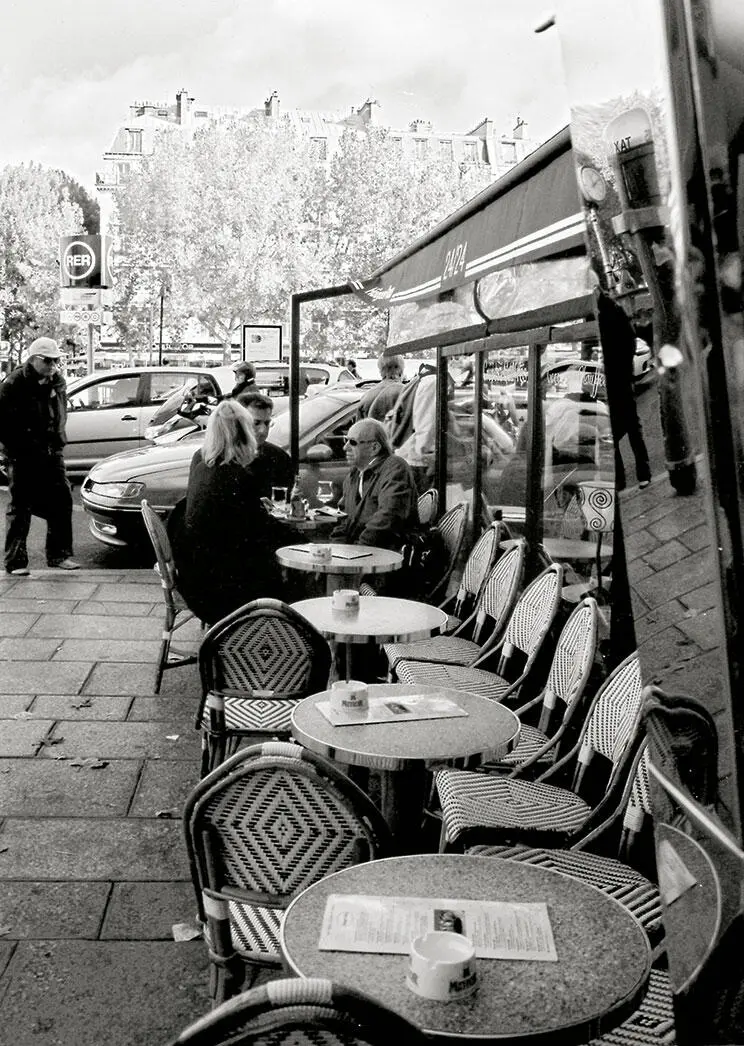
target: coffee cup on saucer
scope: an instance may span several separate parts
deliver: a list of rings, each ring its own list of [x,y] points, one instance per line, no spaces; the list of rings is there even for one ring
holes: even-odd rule
[[[406,981],[408,988],[416,994],[425,998],[445,1002],[467,998],[477,989],[477,974],[474,945],[470,939],[459,933],[448,931],[432,931],[413,939],[411,946]]]
[[[338,589],[332,595],[332,609],[336,611],[352,612],[358,612],[359,608],[359,591],[352,589]]]
[[[330,545],[319,543],[312,543],[310,550],[311,561],[318,564],[326,564],[330,562],[332,557],[332,550]]]

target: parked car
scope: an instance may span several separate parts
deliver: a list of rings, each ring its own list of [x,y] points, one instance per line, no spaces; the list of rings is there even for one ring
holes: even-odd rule
[[[105,544],[121,546],[145,540],[140,511],[141,499],[145,498],[164,518],[185,495],[192,456],[201,445],[204,437],[202,430],[186,434],[182,431],[175,431],[158,438],[152,446],[132,452],[113,456],[95,466],[84,480],[81,493],[83,508],[88,515],[91,534]],[[300,402],[300,436],[299,453],[301,490],[312,506],[318,506],[317,491],[319,480],[330,480],[334,487],[334,505],[340,497],[343,480],[349,470],[344,451],[344,436],[355,419],[363,388],[340,387]],[[497,456],[506,461],[502,448],[504,436],[500,431],[498,440],[493,440],[495,421],[484,416],[487,448],[485,452],[490,464]],[[269,440],[289,450],[289,412],[273,418]],[[462,442],[459,460],[460,475],[472,468],[472,443]],[[449,475],[456,478],[458,464],[454,462]]]

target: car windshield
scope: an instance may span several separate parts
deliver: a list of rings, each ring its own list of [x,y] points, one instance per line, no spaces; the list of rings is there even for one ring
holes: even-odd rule
[[[300,405],[299,420],[299,430],[303,437],[312,433],[316,427],[332,419],[335,414],[343,410],[348,404],[348,398],[340,399],[327,395],[321,395],[311,399],[303,400]],[[290,415],[288,412],[272,419],[270,434],[270,441],[285,449],[289,447],[289,437]]]
[[[163,424],[171,419],[178,411],[183,404],[185,398],[188,392],[194,392],[198,385],[200,379],[196,375],[181,387],[173,392],[158,408],[152,416],[149,423],[154,426]]]

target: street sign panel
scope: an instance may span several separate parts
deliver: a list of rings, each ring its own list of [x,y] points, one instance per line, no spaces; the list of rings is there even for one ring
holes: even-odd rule
[[[59,255],[60,271],[60,285],[64,288],[96,288],[112,286],[113,278],[109,268],[110,257],[109,246],[110,242],[108,237],[80,234],[80,235],[60,237]]]
[[[62,309],[60,312],[60,322],[66,324],[85,325],[90,324],[94,325],[109,324],[113,322],[113,313],[106,310],[95,309],[91,310],[79,309]]]
[[[62,307],[66,309],[72,308],[83,305],[95,308],[100,308],[102,303],[102,289],[93,289],[73,287],[60,288],[60,299]]]

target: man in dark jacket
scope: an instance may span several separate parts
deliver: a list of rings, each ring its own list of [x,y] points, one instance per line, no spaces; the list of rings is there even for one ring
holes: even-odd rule
[[[260,497],[272,497],[272,487],[286,487],[288,496],[294,481],[294,472],[290,456],[281,448],[267,441],[273,409],[273,403],[270,397],[250,387],[236,398],[247,409],[253,422],[253,427],[258,449],[257,455],[249,467],[257,482]]]
[[[240,394],[256,388],[255,377],[255,368],[253,364],[247,361],[241,361],[234,365],[233,369],[236,379],[236,383],[229,395],[236,399]]]
[[[31,344],[24,357],[25,362],[10,373],[0,387],[0,440],[7,458],[10,499],[6,515],[5,570],[10,575],[25,576],[29,574],[26,542],[33,514],[47,519],[46,559],[49,566],[70,570],[79,569],[72,557],[72,493],[65,471],[63,453],[66,418],[66,386],[58,370],[61,353],[55,340],[41,336]]]
[[[344,483],[340,506],[348,515],[334,530],[331,537],[335,540],[399,550],[418,523],[416,485],[411,468],[403,459],[393,454],[385,428],[380,422],[370,419],[363,419],[352,425],[346,438],[346,454],[351,470]]]

